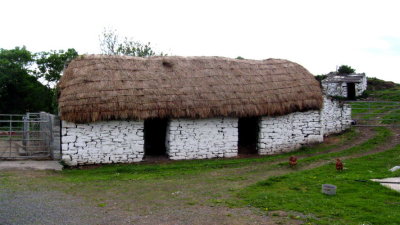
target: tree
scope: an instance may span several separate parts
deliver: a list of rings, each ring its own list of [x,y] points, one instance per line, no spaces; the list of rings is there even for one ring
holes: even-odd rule
[[[354,69],[347,65],[341,65],[338,69],[338,74],[342,75],[346,75],[355,73],[355,69]]]
[[[57,51],[53,50],[49,52],[40,52],[35,54],[35,58],[37,67],[37,71],[35,72],[36,77],[40,78],[44,78],[49,86],[55,86],[58,82],[62,75],[64,69],[72,59],[77,58],[78,54],[76,50],[71,48],[66,51],[62,50]]]
[[[165,55],[163,52],[157,53],[152,49],[150,42],[144,44],[138,41],[135,41],[131,38],[123,37],[122,42],[116,30],[108,29],[105,28],[103,32],[100,36],[100,49],[103,54],[112,55],[124,55],[142,57],[147,57],[157,55]]]
[[[32,71],[29,69],[34,61],[33,55],[24,47],[21,48],[17,47],[10,50],[0,49],[0,113],[19,113],[43,111],[51,112],[52,108],[51,99],[52,93],[51,89],[45,86],[38,81],[36,77],[31,75]]]
[[[323,81],[326,77],[327,79],[327,75],[316,75],[314,76],[317,81],[321,84],[322,83],[322,79]]]
[[[58,113],[58,93],[57,84],[61,77],[64,69],[69,63],[71,61],[78,56],[77,51],[73,48],[71,48],[66,51],[62,50],[57,51],[53,50],[48,52],[40,52],[35,54],[34,57],[37,69],[34,73],[37,78],[43,78],[47,83],[47,87],[49,87],[51,92],[50,94],[51,98],[51,113]]]

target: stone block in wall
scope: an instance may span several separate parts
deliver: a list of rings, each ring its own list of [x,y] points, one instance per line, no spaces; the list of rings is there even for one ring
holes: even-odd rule
[[[232,153],[228,152],[227,153],[223,153],[223,157],[229,158],[231,157],[235,157],[239,154],[236,152]]]
[[[77,137],[75,136],[63,136],[62,139],[62,143],[74,143],[76,141]]]
[[[62,158],[61,158],[67,165],[71,166],[75,166],[77,165],[77,161],[72,159],[73,158],[69,155],[62,155]]]
[[[75,145],[75,147],[86,147],[86,143],[84,142],[76,142]]]
[[[61,134],[62,136],[66,136],[67,134],[67,128],[62,128],[61,130]]]
[[[306,142],[311,143],[318,143],[323,142],[323,135],[309,135],[307,138],[308,141]]]

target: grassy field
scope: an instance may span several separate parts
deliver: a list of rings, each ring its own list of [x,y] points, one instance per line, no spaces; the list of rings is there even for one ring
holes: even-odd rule
[[[400,193],[384,188],[377,183],[369,181],[368,179],[400,176],[400,171],[394,172],[389,172],[388,169],[399,164],[400,158],[400,145],[388,151],[377,154],[344,161],[346,169],[342,172],[337,172],[333,163],[310,170],[292,173],[287,175],[274,177],[251,186],[241,191],[239,195],[250,205],[271,211],[279,210],[300,212],[307,215],[306,220],[313,223],[322,224],[400,224]],[[332,184],[338,186],[337,195],[333,196],[328,196],[321,193],[321,184]]]

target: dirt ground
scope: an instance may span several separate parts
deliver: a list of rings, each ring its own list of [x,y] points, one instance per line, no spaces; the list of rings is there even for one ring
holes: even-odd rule
[[[0,171],[0,184],[6,184],[0,187],[0,224],[234,224],[302,224],[303,215],[292,212],[273,212],[257,209],[249,205],[236,204],[239,200],[235,195],[240,189],[272,176],[281,175],[299,170],[311,169],[331,162],[331,160],[324,160],[309,164],[303,167],[294,169],[287,167],[272,167],[285,160],[277,160],[270,162],[256,163],[237,168],[225,168],[202,173],[198,175],[186,175],[147,180],[132,180],[128,181],[114,180],[106,182],[76,183],[64,183],[56,181],[60,173],[47,171],[22,171],[16,170]],[[315,155],[344,150],[364,142],[374,136],[375,132],[370,128],[361,128],[356,138],[337,147],[320,153],[302,155],[297,158],[303,158]],[[349,156],[344,158],[356,157],[386,150],[400,143],[399,130],[393,130],[397,133],[384,145],[365,153]],[[333,136],[326,140],[332,143],[337,142],[337,137]],[[230,203],[232,199],[236,200],[234,205]]]

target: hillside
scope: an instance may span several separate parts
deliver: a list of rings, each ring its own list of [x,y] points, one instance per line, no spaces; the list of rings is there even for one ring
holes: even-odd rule
[[[400,84],[394,83],[395,82],[381,80],[377,78],[368,78],[368,85],[366,93],[370,99],[382,100],[387,101],[400,101]]]

